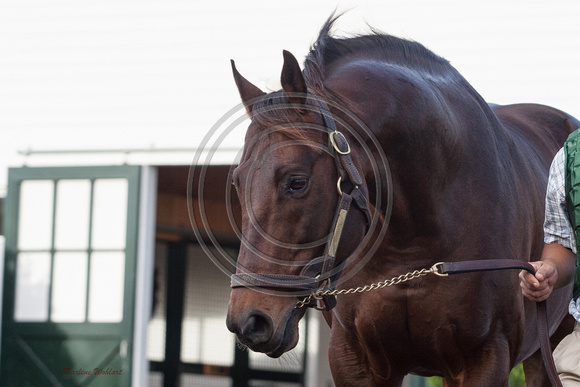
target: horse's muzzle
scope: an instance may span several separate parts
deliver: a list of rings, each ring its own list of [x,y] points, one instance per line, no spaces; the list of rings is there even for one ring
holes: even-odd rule
[[[226,325],[231,332],[235,333],[240,343],[255,351],[263,352],[267,352],[268,348],[273,336],[274,330],[272,319],[263,312],[257,310],[253,310],[237,321],[228,314]]]
[[[290,350],[295,347],[298,341],[298,322],[305,312],[305,309],[295,309],[292,304],[286,311],[281,310],[274,314],[274,318],[258,309],[248,309],[239,314],[231,310],[231,303],[226,322],[228,329],[236,335],[239,343],[256,352],[261,352],[275,358]]]

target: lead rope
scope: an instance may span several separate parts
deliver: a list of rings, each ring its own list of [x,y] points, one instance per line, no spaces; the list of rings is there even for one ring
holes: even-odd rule
[[[413,279],[432,274],[445,277],[451,274],[458,274],[472,272],[511,269],[523,269],[535,275],[535,269],[529,263],[516,260],[500,259],[495,260],[487,260],[452,262],[438,262],[428,269],[423,269],[417,270],[395,277],[391,279],[368,285],[355,288],[336,290],[325,290],[319,289],[303,299],[297,302],[295,308],[301,308],[311,303],[312,299],[319,300],[326,296],[334,296],[346,294],[361,293],[383,288],[409,281]],[[546,301],[536,302],[537,320],[537,325],[543,361],[549,378],[553,387],[562,387],[553,359],[549,338],[549,333],[547,319]]]
[[[295,308],[299,309],[310,304],[313,299],[320,300],[324,297],[367,292],[395,285],[415,279],[432,273],[441,276],[447,276],[447,274],[442,274],[437,267],[443,263],[439,262],[428,269],[415,270],[411,272],[397,276],[397,277],[368,285],[347,289],[324,290],[320,289],[312,293],[303,299],[298,301]]]

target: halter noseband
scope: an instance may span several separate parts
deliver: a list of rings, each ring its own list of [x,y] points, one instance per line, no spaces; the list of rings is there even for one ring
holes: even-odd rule
[[[372,219],[367,200],[359,188],[363,183],[360,173],[354,164],[350,152],[350,147],[344,135],[338,131],[335,122],[327,105],[323,101],[316,99],[325,125],[329,130],[329,142],[332,147],[339,177],[337,183],[337,188],[340,198],[336,213],[331,230],[331,234],[326,244],[324,256],[313,259],[306,264],[299,275],[270,274],[254,273],[243,273],[231,275],[231,287],[268,288],[308,291],[313,294],[318,290],[334,290],[343,268],[345,261],[335,266],[336,255],[347,215],[353,203],[362,211],[366,219],[368,229]],[[303,306],[312,307],[322,310],[331,310],[336,304],[336,296],[324,296],[319,299],[313,297],[311,302]],[[350,194],[343,192],[341,185],[350,183],[352,187]]]

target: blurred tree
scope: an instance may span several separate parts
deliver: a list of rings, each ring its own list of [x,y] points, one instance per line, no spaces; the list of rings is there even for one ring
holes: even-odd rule
[[[510,374],[509,381],[509,387],[525,387],[525,377],[523,369],[523,365],[521,363],[515,367]],[[432,377],[428,379],[428,387],[442,387],[442,383],[441,378],[437,377]]]

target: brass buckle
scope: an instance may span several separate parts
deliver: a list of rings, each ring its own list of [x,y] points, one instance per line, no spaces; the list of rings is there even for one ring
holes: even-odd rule
[[[350,146],[346,140],[346,139],[342,133],[336,130],[329,134],[329,137],[332,145],[336,152],[342,155],[346,155],[350,154],[351,151]],[[347,146],[347,150],[343,151],[339,148],[334,136],[339,135],[343,137]]]

